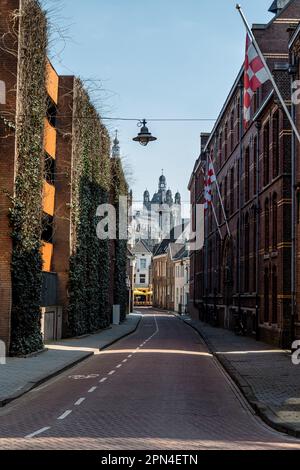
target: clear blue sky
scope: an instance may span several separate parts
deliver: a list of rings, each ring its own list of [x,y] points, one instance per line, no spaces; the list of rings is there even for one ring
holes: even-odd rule
[[[101,99],[97,107],[102,115],[141,118],[216,118],[244,58],[245,30],[235,9],[236,0],[150,0],[146,2],[139,0],[47,0],[49,5],[59,6],[59,12],[53,13],[53,22],[68,27],[66,46],[59,56],[52,57],[53,62],[60,74],[73,73],[87,79],[101,79],[103,90],[96,95]],[[152,194],[156,188],[158,178],[163,167],[169,185],[173,191],[181,191],[184,201],[188,199],[187,185],[196,158],[199,154],[199,132],[211,130],[212,123],[149,123],[150,130],[159,140],[145,149],[131,141],[138,131],[135,122],[108,123],[110,130],[119,129],[122,152],[132,167],[135,181],[132,185],[135,199],[140,199],[146,186]],[[272,17],[267,11],[272,0],[242,0],[242,6],[251,23],[265,23]]]

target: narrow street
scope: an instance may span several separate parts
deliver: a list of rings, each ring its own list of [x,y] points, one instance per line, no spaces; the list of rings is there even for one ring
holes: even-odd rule
[[[256,417],[231,381],[208,352],[200,337],[194,330],[174,316],[148,309],[142,311],[143,318],[137,331],[104,351],[46,383],[18,400],[0,410],[0,449],[7,449],[131,449],[204,449],[300,449],[300,442],[270,429]]]

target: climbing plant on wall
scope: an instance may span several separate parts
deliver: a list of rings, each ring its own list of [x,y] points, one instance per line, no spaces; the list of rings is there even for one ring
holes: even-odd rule
[[[115,258],[114,281],[114,303],[120,306],[121,321],[125,320],[127,311],[128,300],[127,277],[127,240],[124,240],[117,236],[115,247]],[[128,188],[124,174],[121,159],[119,158],[112,159],[112,191],[114,195],[114,201],[117,212],[117,229],[119,235],[120,226],[119,221],[120,223],[120,209],[119,196],[128,196]]]
[[[76,80],[74,92],[74,110],[73,151],[72,200],[72,253],[70,261],[70,267],[69,290],[70,298],[68,314],[70,334],[75,335],[80,335],[93,332],[110,325],[109,287],[109,248],[107,240],[98,240],[96,232],[98,220],[96,214],[98,205],[108,202],[110,183],[110,141],[109,136],[89,98],[80,80]]]
[[[45,74],[47,39],[47,23],[46,18],[37,1],[33,0],[23,0],[19,11],[14,13],[12,21],[15,25],[20,24],[18,40],[19,49],[18,58],[18,85],[16,123],[16,170],[15,193],[12,199],[12,206],[10,214],[13,244],[12,263],[12,303],[11,326],[11,354],[16,355],[22,355],[34,352],[42,348],[43,344],[40,329],[40,305],[42,278],[41,237],[42,215],[43,134],[46,109]]]

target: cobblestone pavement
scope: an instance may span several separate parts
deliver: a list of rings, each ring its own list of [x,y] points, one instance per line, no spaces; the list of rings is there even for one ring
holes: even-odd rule
[[[270,429],[254,414],[233,383],[210,353],[198,334],[191,328],[173,316],[149,310],[144,313],[138,330],[101,353],[92,357],[0,410],[0,449],[160,449],[180,450],[199,449],[300,449],[300,441]]]
[[[258,342],[253,339],[235,335],[233,332],[213,327],[202,322],[195,322],[186,317],[185,319],[201,332],[209,345],[211,351],[215,354],[242,389],[249,400],[267,422],[279,429],[287,431],[300,437],[300,366],[292,365],[291,354],[285,351],[276,349],[262,342]]]
[[[40,383],[44,380],[81,361],[94,354],[99,353],[99,348],[103,348],[118,339],[133,331],[136,327],[140,319],[140,315],[130,314],[122,325],[114,326],[108,329],[95,334],[79,338],[58,341],[47,344],[45,352],[29,358],[8,358],[6,366],[0,366],[0,406],[20,396]]]

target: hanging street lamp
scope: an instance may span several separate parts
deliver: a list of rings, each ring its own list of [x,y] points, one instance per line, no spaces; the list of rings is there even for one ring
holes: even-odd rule
[[[145,119],[139,123],[138,126],[141,127],[141,131],[139,133],[137,137],[133,138],[133,141],[138,142],[143,146],[147,146],[149,143],[157,140],[157,138],[153,136],[152,135],[149,131],[148,127],[145,125],[147,125],[147,121]]]

